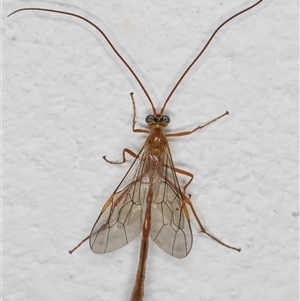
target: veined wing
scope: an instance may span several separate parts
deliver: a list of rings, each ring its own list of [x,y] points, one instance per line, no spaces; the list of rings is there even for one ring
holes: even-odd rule
[[[89,240],[92,251],[99,254],[104,253],[108,253],[119,249],[130,242],[140,234],[143,219],[142,212],[142,203],[145,198],[145,194],[149,185],[143,183],[143,177],[145,176],[144,147],[143,147],[138,156],[134,161],[130,168],[114,192],[103,207],[99,216],[92,229]]]
[[[191,249],[192,245],[192,233],[190,225],[189,216],[186,204],[183,198],[186,198],[180,188],[170,152],[169,146],[167,146],[162,158],[160,167],[157,174],[158,179],[155,184],[154,192],[154,198],[151,213],[151,227],[150,236],[157,246],[167,253],[175,257],[180,258],[187,256]]]
[[[91,232],[90,239],[90,246],[94,253],[108,253],[119,249],[130,242],[140,234],[143,221],[146,201],[150,185],[153,185],[153,197],[151,211],[151,227],[150,236],[155,243],[163,250],[167,253],[175,257],[180,258],[187,256],[192,246],[192,234],[190,226],[188,211],[184,200],[184,196],[180,188],[171,157],[169,148],[167,145],[160,160],[156,159],[149,152],[148,148],[144,146],[119,185],[103,207],[99,216]]]

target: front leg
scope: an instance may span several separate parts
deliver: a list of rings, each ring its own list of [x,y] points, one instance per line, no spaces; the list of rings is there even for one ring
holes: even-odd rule
[[[227,110],[226,112],[219,116],[208,122],[203,125],[201,125],[192,130],[183,132],[171,133],[165,135],[168,137],[176,137],[189,135],[195,132],[196,131],[201,129],[212,123],[225,116],[226,115],[230,114],[229,113]]]
[[[133,108],[133,112],[132,127],[132,131],[134,132],[145,133],[149,134],[149,131],[147,130],[141,129],[137,129],[135,128],[136,120],[136,108],[134,99],[133,95],[135,94],[132,92],[130,94],[132,102]],[[106,156],[103,156],[103,159],[107,162],[111,164],[122,164],[126,162],[125,152],[126,153],[127,153],[133,157],[133,158],[137,158],[138,156],[138,155],[129,149],[125,148],[124,147],[122,154],[122,159],[124,159],[120,162],[116,162],[106,159]]]

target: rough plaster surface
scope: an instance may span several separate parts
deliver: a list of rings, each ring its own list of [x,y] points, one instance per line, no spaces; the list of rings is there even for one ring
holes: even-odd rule
[[[158,109],[178,78],[206,41],[211,33],[224,19],[253,1],[146,1],[62,1],[3,1],[3,273],[3,301],[128,300],[134,282],[139,251],[140,237],[119,251],[104,255],[94,255],[86,243],[71,256],[68,251],[88,234],[104,203],[123,176],[130,163],[112,167],[101,158],[105,155],[117,161],[124,146],[137,152],[145,139],[144,135],[131,132],[132,109],[129,92],[135,92],[138,126],[144,127],[144,117],[151,112],[149,104],[134,79],[95,30],[80,20],[69,17],[44,13],[24,12],[7,19],[6,15],[17,8],[35,6],[64,10],[81,14],[101,26],[144,83]],[[169,103],[166,113],[172,118],[168,131],[180,131],[190,129],[228,110],[230,115],[189,137],[170,139],[175,165],[196,175],[188,190],[201,220],[212,233],[229,244],[243,248],[241,253],[229,250],[198,233],[198,226],[192,218],[194,245],[189,256],[181,260],[169,256],[151,243],[148,261],[145,300],[182,300],[297,301],[299,296],[298,259],[298,60],[298,0],[269,0],[227,25],[217,36],[205,54],[184,80]],[[181,184],[187,180],[180,176]]]

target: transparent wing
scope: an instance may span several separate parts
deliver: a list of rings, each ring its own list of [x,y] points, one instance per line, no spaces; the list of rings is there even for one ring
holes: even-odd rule
[[[100,254],[103,253],[108,253],[119,249],[130,242],[139,235],[143,218],[142,213],[142,203],[145,198],[145,195],[147,187],[143,182],[144,172],[144,160],[138,157],[134,161],[130,168],[114,192],[103,207],[99,216],[92,229],[90,237],[90,246],[93,252]],[[138,155],[143,154],[143,148]]]
[[[149,190],[150,185],[152,185],[153,195],[151,210],[151,224],[150,237],[159,247],[167,253],[175,257],[180,258],[187,256],[192,246],[192,234],[190,226],[188,211],[184,199],[185,197],[180,188],[171,157],[169,148],[167,145],[160,159],[154,157],[149,151],[147,147],[143,148],[118,186],[115,191],[103,207],[101,212],[91,232],[90,239],[90,246],[93,252],[98,253],[108,253],[119,249],[130,242],[140,234],[142,226],[146,204],[146,200]]]
[[[162,159],[160,167],[157,174],[158,180],[155,184],[155,197],[152,205],[151,218],[151,227],[150,236],[157,246],[167,253],[175,257],[180,258],[187,256],[191,249],[192,245],[192,233],[190,225],[189,216],[184,198],[186,198],[180,188],[170,152],[169,147],[167,147]]]

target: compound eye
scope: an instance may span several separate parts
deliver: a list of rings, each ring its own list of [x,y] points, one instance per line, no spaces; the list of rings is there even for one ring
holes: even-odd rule
[[[162,118],[163,122],[170,123],[170,119],[169,116],[164,115]]]
[[[154,115],[148,115],[145,119],[146,123],[148,123],[154,121]]]

